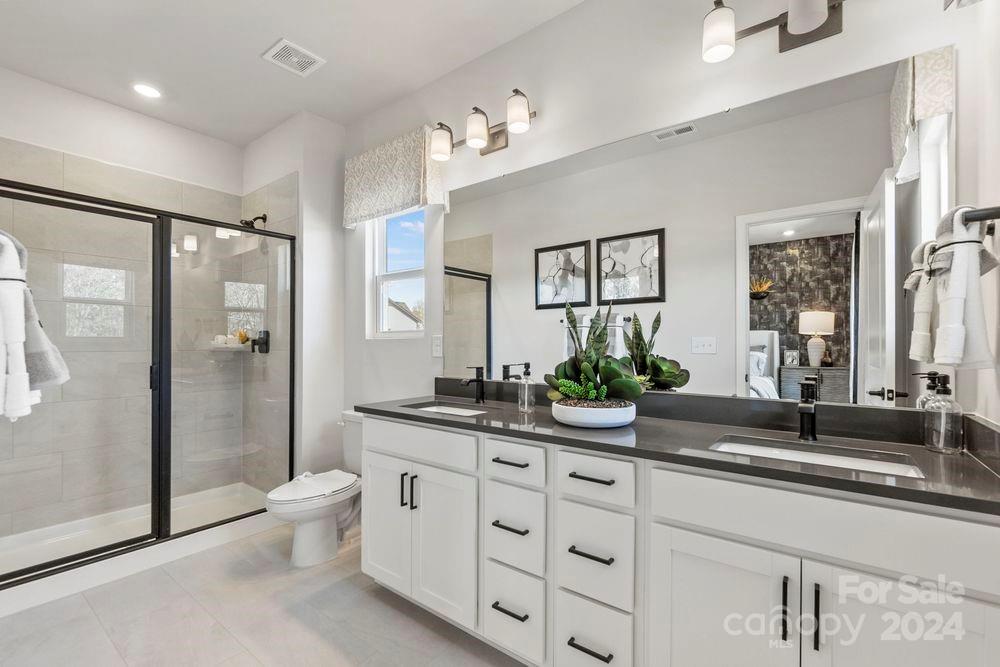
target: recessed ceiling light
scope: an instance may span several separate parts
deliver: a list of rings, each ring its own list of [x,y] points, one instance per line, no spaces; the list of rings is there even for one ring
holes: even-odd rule
[[[140,95],[150,98],[160,98],[161,94],[159,90],[150,85],[143,83],[135,83],[133,86],[133,90]]]
[[[790,229],[783,232],[783,236],[790,237],[788,236],[793,236],[795,233],[795,231]]]

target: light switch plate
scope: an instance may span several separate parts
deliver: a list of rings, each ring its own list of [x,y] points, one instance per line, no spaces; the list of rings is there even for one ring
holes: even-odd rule
[[[717,337],[692,337],[691,342],[691,354],[717,354]]]
[[[437,358],[443,357],[443,334],[436,334],[432,336],[432,357]]]

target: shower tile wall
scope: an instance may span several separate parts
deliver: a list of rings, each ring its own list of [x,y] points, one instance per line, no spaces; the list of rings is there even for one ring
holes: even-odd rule
[[[47,332],[65,356],[73,379],[62,387],[43,391],[43,403],[14,424],[0,418],[0,537],[149,503],[150,407],[147,383],[151,318],[151,225],[0,198],[0,227],[18,237],[29,249],[29,282]],[[288,356],[205,352],[204,334],[225,332],[224,278],[243,280],[245,275],[262,280],[264,265],[244,270],[244,262],[259,261],[257,249],[190,273],[175,285],[174,347],[187,358],[174,386],[175,443],[174,452],[174,496],[243,480],[266,490],[287,473],[287,438]],[[6,139],[0,138],[0,177],[228,221],[238,220],[243,210],[267,211],[276,224],[267,227],[294,233],[297,210],[297,176],[291,176],[245,198]],[[109,269],[127,277],[129,286],[121,335],[102,337],[67,336],[67,304],[63,285],[66,264]],[[269,317],[274,318],[275,349],[287,344],[287,332],[277,325],[279,309],[288,305],[268,275]],[[185,390],[183,381],[197,378],[202,396]],[[286,435],[280,445],[276,433],[280,430]],[[274,412],[274,425],[263,415]]]

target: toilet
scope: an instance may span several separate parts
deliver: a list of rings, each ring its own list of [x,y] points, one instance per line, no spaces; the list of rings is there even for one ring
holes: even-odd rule
[[[336,557],[343,535],[360,517],[361,481],[358,474],[361,469],[361,438],[362,414],[346,410],[343,415],[344,431],[343,444],[346,471],[334,470],[317,474],[306,472],[269,492],[266,498],[266,509],[274,518],[295,524],[291,561],[294,567],[307,567],[321,563]]]

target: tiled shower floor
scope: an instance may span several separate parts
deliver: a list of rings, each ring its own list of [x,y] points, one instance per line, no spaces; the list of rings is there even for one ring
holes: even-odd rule
[[[73,555],[149,533],[150,527],[149,506],[142,506],[123,510],[0,538],[0,572],[10,572],[66,556]],[[249,485],[238,483],[180,497],[172,499],[171,528],[173,534],[264,508],[265,494]]]

